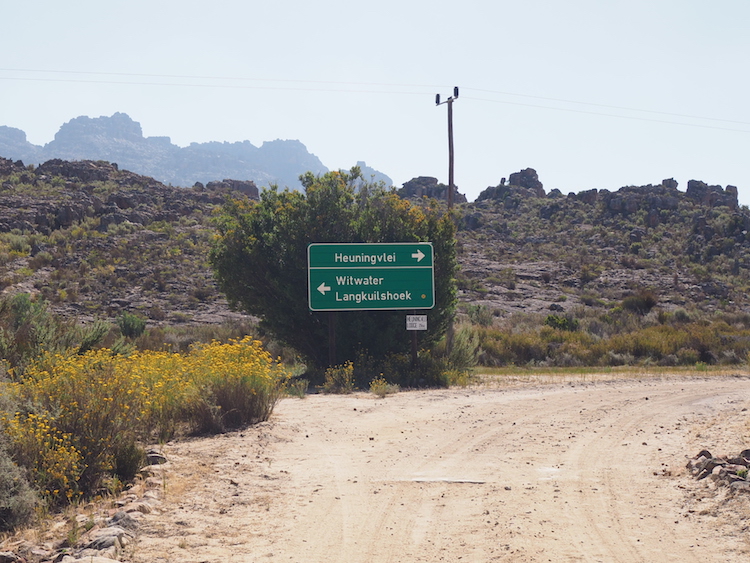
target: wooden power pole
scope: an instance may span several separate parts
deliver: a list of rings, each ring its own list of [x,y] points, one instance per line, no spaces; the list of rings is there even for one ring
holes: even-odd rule
[[[452,210],[455,190],[454,181],[454,155],[453,132],[453,111],[452,107],[453,103],[459,96],[459,88],[456,86],[453,91],[453,95],[443,102],[440,99],[440,94],[437,94],[435,99],[436,105],[447,104],[448,122],[448,146],[449,152],[448,187],[447,202],[449,215],[452,215]],[[453,320],[451,317],[446,336],[446,350],[449,355],[453,349],[454,331]]]
[[[458,87],[454,87],[453,96],[442,102],[440,100],[440,94],[436,94],[436,105],[447,104],[448,108],[448,138],[449,160],[449,168],[448,172],[449,190],[447,196],[447,198],[449,213],[452,209],[455,189],[454,182],[454,155],[453,132],[453,111],[452,106],[454,101],[458,99],[459,93]]]

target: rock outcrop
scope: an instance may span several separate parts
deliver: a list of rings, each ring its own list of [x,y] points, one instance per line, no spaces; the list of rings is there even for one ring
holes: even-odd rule
[[[488,187],[479,194],[477,201],[494,200],[499,201],[504,200],[512,195],[523,197],[535,197],[542,198],[546,195],[542,184],[538,177],[537,173],[533,168],[528,168],[511,174],[507,183],[504,177],[497,186],[492,186]],[[555,190],[555,196],[560,192]]]
[[[145,225],[155,221],[174,221],[208,205],[221,205],[227,193],[235,191],[258,200],[258,189],[253,182],[230,180],[209,183],[203,190],[178,188],[167,186],[149,177],[119,170],[118,165],[100,161],[84,161],[72,162],[56,159],[44,163],[34,170],[27,169],[22,162],[0,158],[0,175],[16,175],[20,184],[33,186],[53,178],[63,179],[65,186],[61,194],[50,196],[41,193],[35,197],[19,192],[11,181],[6,180],[0,187],[0,232],[9,232],[15,229],[31,233],[49,234],[55,229],[66,228],[88,217],[100,219],[99,229],[105,230],[112,224],[118,224],[128,221],[135,224]],[[108,182],[123,188],[104,196],[98,195],[96,183]]]
[[[400,196],[406,198],[432,198],[444,201],[447,201],[449,188],[446,184],[438,183],[437,179],[433,177],[420,176],[412,179],[403,184],[402,188],[397,191]],[[467,201],[465,195],[459,193],[454,185],[453,203],[463,203]]]
[[[210,182],[204,187],[210,191],[225,190],[233,190],[244,194],[251,199],[258,200],[259,198],[259,190],[253,181],[244,181],[228,179],[225,179],[220,182],[218,181]],[[202,184],[198,183],[193,188],[203,189]]]
[[[709,207],[724,205],[735,209],[738,208],[738,192],[736,187],[729,185],[724,189],[719,185],[710,186],[701,181],[695,180],[689,180],[686,195],[697,202]]]
[[[545,193],[542,182],[540,182],[536,171],[530,167],[519,172],[514,173],[509,176],[509,184],[512,186],[516,186],[530,190],[538,197],[544,197]]]
[[[746,449],[735,456],[714,456],[707,450],[703,450],[689,460],[686,466],[689,472],[698,480],[708,479],[712,484],[729,488],[733,492],[750,492],[750,481],[748,481],[748,471],[750,467],[750,449]]]
[[[677,188],[679,183],[670,177],[657,185],[625,186],[614,192],[606,189],[592,189],[569,193],[566,199],[592,206],[600,204],[606,212],[612,215],[631,215],[641,210],[647,212],[646,223],[648,227],[655,227],[660,223],[661,211],[674,212],[678,210],[681,198],[687,198],[692,202],[707,208],[726,206],[734,213],[739,209],[736,186],[727,185],[726,190],[720,186],[712,186],[697,180],[689,180],[687,192],[680,192]],[[553,202],[541,208],[540,216],[545,219],[550,219],[561,208],[558,202],[563,196],[556,188],[545,196],[544,190],[535,170],[529,168],[510,175],[510,180],[507,184],[503,179],[499,185],[486,188],[477,198],[477,202],[488,201],[503,201],[506,207],[517,207],[520,201],[526,198],[540,198],[545,197]]]

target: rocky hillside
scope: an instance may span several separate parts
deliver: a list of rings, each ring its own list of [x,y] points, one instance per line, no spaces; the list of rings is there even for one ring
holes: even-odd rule
[[[629,296],[647,291],[660,311],[745,314],[750,309],[750,211],[737,205],[737,189],[691,181],[683,193],[672,179],[656,185],[624,187],[616,191],[594,190],[566,196],[555,190],[548,194],[532,169],[511,175],[509,182],[485,189],[476,202],[458,204],[461,311],[482,307],[497,319],[511,319],[514,314],[561,315],[606,314]],[[58,312],[84,320],[118,315],[125,310],[147,317],[151,323],[216,323],[239,316],[229,311],[212,278],[207,259],[212,233],[208,220],[226,196],[258,198],[254,183],[228,180],[178,189],[106,162],[52,160],[35,168],[0,158],[0,285],[5,293],[23,291],[43,295]],[[410,185],[420,188],[404,195],[419,197],[425,189],[440,190],[433,182],[418,177]]]
[[[84,162],[49,161],[36,168],[0,158],[0,284],[5,294],[22,291],[44,296],[57,312],[84,320],[115,316],[125,310],[139,314],[154,323],[217,323],[239,316],[228,310],[226,303],[216,290],[207,261],[211,232],[208,223],[214,209],[222,204],[227,196],[258,198],[258,189],[253,183],[230,180],[199,185],[191,189],[169,187],[148,177],[121,170],[115,165],[105,162]]]
[[[616,191],[592,190],[564,195],[557,190],[546,193],[533,168],[511,175],[509,182],[485,189],[474,203],[461,205],[461,275],[462,301],[487,305],[498,317],[514,313],[574,312],[598,307],[603,313],[629,296],[644,291],[651,293],[662,311],[673,311],[679,308],[704,312],[748,312],[750,279],[750,211],[738,205],[736,187],[712,186],[697,180],[690,181],[684,193],[671,178],[654,185],[624,187]]]
[[[102,160],[119,163],[120,168],[134,171],[157,179],[163,183],[178,186],[192,186],[197,182],[205,183],[220,178],[234,178],[253,181],[259,186],[274,184],[296,188],[300,187],[298,176],[305,172],[324,173],[329,169],[298,140],[274,140],[257,147],[247,141],[230,143],[224,142],[192,143],[186,147],[180,147],[172,143],[170,137],[144,137],[140,124],[123,113],[116,113],[110,117],[91,118],[84,116],[75,118],[63,125],[50,143],[40,147],[29,142],[22,130],[0,125],[0,155],[29,164],[38,164],[51,159],[78,160]],[[372,176],[391,185],[388,177],[360,162],[360,166],[368,179]]]

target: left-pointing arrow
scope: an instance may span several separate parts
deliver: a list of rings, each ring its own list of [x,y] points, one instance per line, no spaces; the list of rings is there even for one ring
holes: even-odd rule
[[[328,291],[332,290],[330,286],[325,285],[325,282],[323,282],[318,286],[317,290],[322,294],[325,295],[327,291]]]

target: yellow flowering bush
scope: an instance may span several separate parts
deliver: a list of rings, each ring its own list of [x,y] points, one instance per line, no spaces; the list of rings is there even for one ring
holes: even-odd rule
[[[26,467],[32,480],[47,503],[53,505],[69,502],[79,496],[78,480],[84,467],[81,454],[72,443],[72,437],[54,427],[50,417],[43,415],[17,413],[9,419],[2,415],[0,420],[9,439],[15,459],[19,465]]]
[[[192,362],[191,357],[177,353],[148,351],[135,353],[126,358],[132,367],[133,372],[138,374],[142,384],[147,389],[146,399],[143,404],[141,413],[144,418],[147,427],[156,433],[156,438],[161,442],[168,441],[178,432],[180,424],[188,418],[198,400],[196,388],[189,368]]]
[[[276,403],[281,396],[289,375],[279,360],[274,360],[268,352],[262,348],[262,343],[249,337],[239,340],[232,340],[224,344],[215,341],[209,344],[200,344],[193,346],[190,355],[193,380],[199,392],[199,401],[193,406],[198,414],[210,413],[211,417],[207,422],[209,426],[217,423],[221,427],[236,427],[266,420],[270,415]]]
[[[341,365],[329,367],[325,372],[325,376],[323,390],[325,393],[346,394],[351,393],[354,388],[354,364],[350,360]]]
[[[23,381],[19,388],[22,397],[27,403],[52,416],[57,430],[71,436],[85,461],[85,467],[79,479],[84,490],[96,489],[103,474],[116,470],[116,459],[119,452],[130,447],[146,429],[144,405],[148,396],[148,390],[128,359],[112,355],[111,350],[101,349],[78,355],[44,355],[25,370]]]
[[[111,350],[101,349],[81,354],[46,354],[28,366],[15,382],[0,384],[0,392],[12,395],[18,404],[27,405],[28,414],[0,412],[2,427],[10,439],[16,462],[27,469],[35,483],[48,499],[58,502],[96,489],[107,474],[130,478],[136,473],[139,459],[134,453],[138,441],[169,438],[187,423],[186,430],[217,431],[266,420],[283,392],[288,375],[280,360],[274,360],[257,339],[246,338],[225,343],[214,342],[193,347],[189,353],[141,352],[125,356],[113,354]]]
[[[370,392],[379,397],[384,398],[388,394],[389,390],[389,385],[387,381],[381,375],[370,382],[369,386]]]

